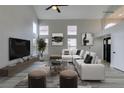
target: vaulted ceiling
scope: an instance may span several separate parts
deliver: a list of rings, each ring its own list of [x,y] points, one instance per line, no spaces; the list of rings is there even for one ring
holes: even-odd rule
[[[108,12],[112,10],[109,10],[111,6],[112,5],[77,5],[61,6],[59,7],[61,11],[61,13],[59,13],[56,11],[52,9],[48,10],[44,10],[48,7],[50,6],[47,5],[36,5],[38,6],[34,6],[34,8],[39,19],[100,19],[104,17],[105,16],[105,12]]]

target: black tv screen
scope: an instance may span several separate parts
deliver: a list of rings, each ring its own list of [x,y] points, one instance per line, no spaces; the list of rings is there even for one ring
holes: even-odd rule
[[[26,56],[29,56],[30,54],[30,40],[26,40],[14,38],[9,38],[9,60],[17,59],[18,58],[22,58]]]

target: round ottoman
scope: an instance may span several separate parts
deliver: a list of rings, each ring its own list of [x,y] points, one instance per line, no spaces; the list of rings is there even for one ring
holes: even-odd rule
[[[32,72],[28,74],[28,87],[31,88],[45,88],[46,86],[46,72],[42,70],[33,70]]]
[[[77,81],[78,76],[76,72],[72,70],[65,70],[61,72],[60,75],[60,88],[77,88],[77,84],[78,80]]]

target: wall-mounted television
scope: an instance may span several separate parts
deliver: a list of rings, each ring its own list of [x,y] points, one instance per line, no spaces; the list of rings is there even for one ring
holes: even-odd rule
[[[18,58],[22,58],[26,56],[29,56],[30,54],[30,40],[26,40],[15,38],[9,38],[9,60],[13,60]]]

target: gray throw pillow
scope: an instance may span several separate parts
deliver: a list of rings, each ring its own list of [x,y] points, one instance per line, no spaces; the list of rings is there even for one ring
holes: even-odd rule
[[[85,59],[84,62],[84,63],[89,64],[91,64],[93,57],[88,54]]]
[[[80,55],[81,50],[77,50],[76,55]]]
[[[64,55],[69,55],[69,51],[64,51]]]

